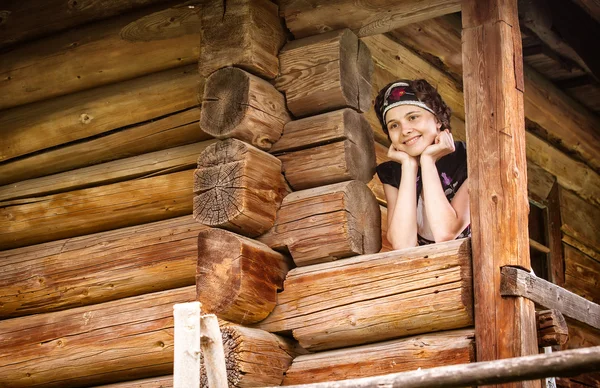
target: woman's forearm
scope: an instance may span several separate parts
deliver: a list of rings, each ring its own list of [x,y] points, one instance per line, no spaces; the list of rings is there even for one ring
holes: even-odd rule
[[[417,202],[416,193],[417,165],[408,165],[402,165],[402,176],[397,196],[395,199],[391,213],[388,213],[388,231],[387,236],[389,241],[394,249],[400,249],[408,247],[413,247],[417,245]]]

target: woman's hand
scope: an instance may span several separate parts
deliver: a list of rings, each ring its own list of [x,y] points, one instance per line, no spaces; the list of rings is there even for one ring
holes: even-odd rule
[[[427,147],[425,149],[421,155],[421,161],[424,158],[429,158],[436,162],[442,157],[451,153],[455,151],[455,146],[453,138],[451,134],[447,128],[446,130],[440,132],[436,137],[433,143]]]
[[[393,144],[389,147],[387,157],[403,165],[412,165],[416,166],[418,165],[416,157],[411,156],[407,153],[396,149]]]

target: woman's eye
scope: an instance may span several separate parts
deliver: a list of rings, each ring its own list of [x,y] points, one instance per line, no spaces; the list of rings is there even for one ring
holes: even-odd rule
[[[413,120],[417,119],[417,116],[415,115],[413,115],[409,117],[410,122],[411,121],[415,121]]]
[[[394,129],[398,127],[399,126],[395,123],[393,123],[389,125],[388,128],[389,129]]]

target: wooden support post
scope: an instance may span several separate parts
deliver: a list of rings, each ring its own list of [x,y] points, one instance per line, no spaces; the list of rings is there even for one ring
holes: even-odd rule
[[[199,222],[208,226],[221,227],[249,237],[257,237],[273,226],[277,211],[284,196],[289,192],[281,171],[281,162],[275,157],[239,140],[229,139],[209,146],[198,158],[198,167],[194,176],[194,218]]]
[[[280,138],[284,125],[291,120],[285,106],[285,98],[270,83],[258,77],[237,68],[229,67],[217,71],[210,76],[206,82],[202,99],[202,107],[200,121],[200,128],[206,133],[219,139],[224,139],[232,137],[242,140],[264,150],[268,150]]]
[[[277,55],[281,47],[285,42],[285,35],[279,18],[277,5],[267,0],[211,0],[202,2],[200,15],[202,23],[199,68],[200,74],[207,77],[213,72],[221,68],[229,66],[237,66],[264,78],[273,79],[278,73],[278,60]]]
[[[357,181],[349,181],[295,192],[285,197],[278,212],[274,227],[257,239],[274,249],[288,249],[296,265],[302,266],[330,261],[351,256],[378,252],[381,247],[380,216],[379,207],[373,194],[364,183]]]
[[[523,104],[523,82],[522,53],[516,0],[503,1],[493,0],[464,0],[462,4],[464,87],[468,158],[472,235],[477,361],[486,361],[534,354],[538,352],[535,319],[534,304],[525,298],[501,298],[500,293],[500,268],[509,264],[530,270],[528,230],[527,172],[525,154],[525,134]],[[516,386],[539,386],[539,381]]]
[[[281,74],[276,80],[277,89],[285,92],[288,109],[296,116],[305,116],[343,108],[350,107],[362,112],[369,111],[371,104],[371,75],[373,71],[373,64],[370,52],[366,45],[350,30],[344,29],[294,41],[287,43],[282,49],[279,57]]]
[[[201,331],[200,321],[201,311],[201,304],[198,302],[189,302],[187,303],[175,304],[173,308],[174,322],[174,369],[173,382],[174,388],[198,388],[200,385],[200,368],[201,364],[200,353]]]
[[[214,228],[200,232],[198,238],[198,261],[196,275],[197,298],[203,305],[204,312],[217,314],[221,318],[235,323],[246,324],[255,323],[267,317],[275,306],[277,298],[277,292],[282,289],[283,281],[291,263],[283,254],[274,251],[264,244],[235,234],[224,230]]]
[[[228,382],[225,361],[225,357],[221,334],[217,317],[212,313],[207,315],[202,315],[200,321],[201,332],[200,339],[200,345],[202,353],[203,367],[205,371],[209,388],[228,388]],[[194,379],[194,387],[200,386],[200,366],[199,364],[197,369],[198,377],[198,385]],[[187,388],[193,385],[189,384],[184,387]]]
[[[289,122],[285,125],[282,137],[273,147],[270,152],[275,154],[283,163],[283,172],[287,180],[294,190],[299,190],[336,183],[347,180],[359,180],[366,183],[372,179],[376,166],[373,133],[365,117],[350,108],[336,111]]]

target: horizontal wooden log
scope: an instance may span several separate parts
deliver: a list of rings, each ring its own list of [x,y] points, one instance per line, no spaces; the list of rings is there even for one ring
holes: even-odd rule
[[[565,244],[564,249],[565,275],[565,281],[564,288],[595,303],[600,304],[600,262],[589,256],[580,250]]]
[[[304,351],[298,347],[295,341],[261,330],[226,323],[222,321],[221,330],[225,355],[225,360],[229,387],[262,387],[270,385],[280,385],[286,371],[291,363],[293,358]],[[209,387],[203,364],[201,370],[201,382],[200,387],[205,388]]]
[[[167,219],[192,213],[192,203],[193,169],[180,172],[63,193],[25,200],[0,208],[0,250],[9,249],[114,229]]]
[[[202,302],[202,312],[216,314],[219,318],[232,322],[242,324],[249,324],[258,322],[266,317],[272,310],[276,303],[278,290],[282,289],[284,278],[290,267],[291,261],[280,253],[274,251],[264,244],[221,229],[209,229],[198,233],[198,260],[196,274],[197,300]]]
[[[7,47],[21,41],[29,40],[60,31],[97,20],[121,14],[139,7],[159,2],[165,0],[122,0],[107,2],[94,2],[90,3],[66,2],[62,0],[49,0],[44,3],[44,7],[40,7],[38,2],[34,0],[11,2],[2,5],[1,9],[3,34],[0,40],[0,47]]]
[[[312,351],[337,348],[375,342],[417,334],[467,327],[472,324],[472,288],[469,239],[371,255],[365,255],[335,262],[293,269],[289,272],[284,283],[284,291],[279,294],[277,305],[271,315],[255,326],[273,332],[291,332],[303,347]]]
[[[546,308],[559,310],[564,316],[572,318],[587,324],[596,329],[600,329],[600,306],[561,287],[555,285],[530,273],[520,269],[512,267],[503,267],[501,270],[501,284],[500,293],[504,296],[518,296],[525,297]]]
[[[4,55],[0,72],[0,76],[4,81],[0,86],[0,109],[4,109],[88,89],[102,85],[118,82],[155,72],[197,62],[198,58],[198,33],[200,29],[200,18],[196,9],[181,4],[171,7],[158,5],[97,23],[88,25],[23,45]],[[41,66],[45,71],[39,72]]]
[[[464,364],[474,362],[474,334],[472,329],[458,330],[428,334],[372,344],[299,356],[295,358],[284,379],[283,385],[307,384],[328,381],[335,381],[363,377],[374,376],[446,365]]]
[[[198,168],[194,174],[194,218],[204,225],[224,228],[249,237],[255,237],[263,233],[274,225],[276,214],[284,196],[289,192],[281,171],[281,163],[277,158],[246,143],[235,139],[228,139],[209,146],[198,158]]]
[[[159,119],[124,128],[99,137],[93,137],[84,141],[71,143],[56,148],[52,148],[39,153],[0,163],[0,180],[1,184],[15,183],[8,187],[21,187],[30,183],[23,181],[85,167],[127,157],[134,156],[211,139],[211,137],[198,129],[199,108],[195,107],[184,111],[171,114]]]
[[[156,377],[145,379],[130,381],[99,386],[94,387],[97,388],[173,388],[173,375],[167,375],[169,376]]]
[[[63,311],[24,317],[0,321],[0,340],[3,345],[0,353],[0,387],[81,387],[163,375],[171,372],[173,367],[173,304],[193,301],[195,296],[195,286],[181,288]]]
[[[42,244],[0,252],[2,271],[0,275],[0,318],[10,318],[25,315],[43,313],[94,304],[173,288],[194,285],[197,260],[197,234],[206,228],[196,222],[189,215],[168,220]]]
[[[311,189],[294,192],[285,197],[278,212],[274,227],[257,239],[275,249],[288,249],[296,265],[301,266],[331,261],[350,256],[378,252],[381,246],[380,214],[376,200],[366,185],[357,181],[349,181]]]
[[[326,382],[294,387],[313,388],[375,388],[383,386],[411,388],[456,388],[474,385],[485,385],[530,380],[534,380],[545,377],[560,376],[567,376],[596,370],[600,362],[600,347],[591,348],[512,358],[492,361],[439,367],[414,371],[397,373],[380,376],[347,380],[339,382]]]
[[[125,82],[107,86],[4,111],[0,115],[0,125],[3,129],[3,146],[0,150],[0,162],[20,156],[98,135],[123,127],[141,123],[180,111],[198,106],[198,84],[202,89],[203,79],[199,77],[195,65],[179,68],[154,74]],[[9,180],[0,175],[0,183],[4,184],[23,179],[20,175]],[[1,172],[10,176],[9,168],[3,164]]]
[[[536,312],[538,343],[539,347],[562,345],[566,343],[568,339],[568,327],[564,316],[557,310],[545,310]]]
[[[565,234],[571,237],[590,249],[600,253],[600,205],[591,204],[581,198],[568,190],[561,189],[559,193],[560,199],[560,211],[562,223],[561,227],[561,231]]]
[[[281,11],[286,20],[286,25],[297,39],[343,28],[351,28],[359,37],[384,33],[405,25],[459,11],[460,7],[460,1],[454,0],[438,0],[425,3],[415,0],[389,3],[385,2],[371,3],[367,6],[352,0],[337,0],[333,1],[317,0],[306,1],[284,0],[281,4]]]
[[[288,108],[296,117],[305,116],[348,107],[364,112],[370,110],[371,78],[373,64],[369,50],[350,30],[345,29],[287,43],[282,49],[279,55],[280,65],[280,75],[275,81],[275,87],[285,93]]]
[[[215,142],[213,139],[207,141],[164,150],[75,170],[40,178],[14,183],[0,187],[0,206],[3,206],[3,202],[16,199],[36,197],[42,196],[129,180],[194,168],[198,157],[206,148]]]
[[[300,190],[339,182],[347,180],[358,180],[366,183],[371,180],[375,171],[375,155],[373,135],[369,124],[362,115],[350,109],[345,109],[290,122],[284,128],[284,133],[281,139],[271,151],[282,161],[284,174],[291,187],[295,190]]]
[[[217,138],[222,139],[233,137],[247,142],[263,150],[268,150],[280,137],[285,124],[291,120],[285,106],[285,98],[270,83],[262,79],[237,68],[230,67],[216,71],[207,79],[202,100],[202,110],[200,120],[200,126],[203,131]]]
[[[272,79],[278,74],[279,66],[277,54],[285,42],[286,38],[279,18],[277,5],[267,0],[228,0],[220,2],[206,2],[202,4],[201,13],[202,28],[201,33],[201,47],[199,63],[200,74],[207,78],[212,72],[224,67],[235,66],[267,79]]]

